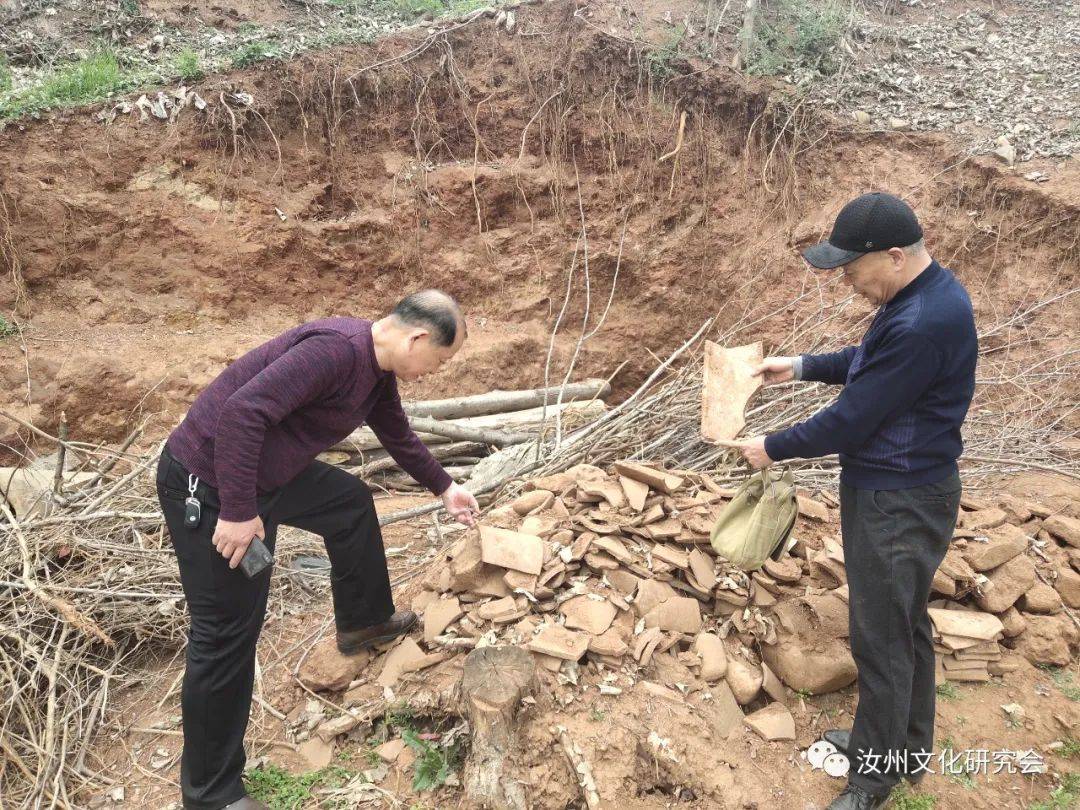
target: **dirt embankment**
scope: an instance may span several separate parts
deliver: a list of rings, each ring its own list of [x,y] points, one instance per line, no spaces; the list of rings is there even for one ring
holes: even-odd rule
[[[406,290],[435,284],[459,296],[474,324],[472,342],[460,359],[415,392],[513,387],[541,377],[549,337],[568,288],[572,297],[560,324],[553,373],[570,355],[588,305],[591,329],[611,298],[606,320],[579,357],[581,373],[615,374],[616,389],[624,393],[707,316],[719,311],[721,327],[749,314],[772,348],[781,345],[794,317],[813,311],[809,299],[785,309],[787,301],[824,281],[805,272],[794,248],[820,236],[845,198],[869,188],[888,188],[907,196],[921,213],[934,254],[965,279],[982,319],[997,322],[1019,305],[1074,285],[1078,261],[1076,208],[975,160],[961,164],[939,137],[853,134],[793,120],[760,90],[715,70],[689,75],[649,73],[647,62],[629,62],[619,43],[569,19],[573,8],[557,4],[526,10],[515,37],[483,19],[443,40],[428,39],[420,56],[366,71],[384,55],[405,51],[402,40],[298,60],[271,71],[243,73],[196,88],[210,103],[204,112],[189,106],[169,125],[133,114],[105,126],[69,112],[54,124],[0,134],[0,186],[6,209],[7,270],[0,284],[0,306],[15,310],[21,276],[23,335],[2,341],[5,405],[49,428],[64,407],[79,438],[116,439],[144,412],[162,413],[162,427],[178,416],[202,384],[239,352],[297,321],[337,313],[378,315]],[[1059,339],[1077,308],[1072,300],[1064,312],[1032,319],[1033,338]],[[681,114],[686,113],[685,136],[677,156],[659,160],[676,146]],[[224,91],[242,89],[254,97],[250,107]]]

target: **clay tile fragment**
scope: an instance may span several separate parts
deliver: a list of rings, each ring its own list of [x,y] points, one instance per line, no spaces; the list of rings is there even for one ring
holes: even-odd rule
[[[627,462],[615,462],[614,468],[617,473],[646,484],[653,489],[668,495],[674,494],[684,483],[684,479],[680,476],[658,470],[639,463]]]
[[[464,614],[457,596],[452,598],[439,600],[429,605],[423,615],[423,633],[425,642],[431,642],[451,624]]]
[[[578,629],[583,630],[593,635],[599,635],[608,630],[617,613],[617,608],[607,600],[596,600],[587,595],[582,595],[570,599],[562,604],[560,610],[566,618],[565,626],[569,629]]]
[[[745,723],[766,741],[787,741],[795,739],[795,728],[794,719],[791,713],[783,704],[773,703],[745,717]]]
[[[527,646],[532,651],[560,659],[574,661],[579,660],[588,648],[590,638],[588,634],[572,631],[556,624],[544,624],[540,632],[531,639]]]
[[[543,566],[544,556],[543,542],[538,536],[482,525],[479,527],[481,542],[481,558],[484,563],[517,570],[529,574],[540,574]]]
[[[762,359],[762,344],[758,342],[739,347],[725,348],[706,340],[702,391],[701,434],[710,441],[724,441],[734,439],[745,425],[745,410],[747,403],[762,384],[762,377],[753,374]]]
[[[640,512],[644,510],[645,506],[645,502],[648,497],[650,490],[648,484],[634,479],[624,475],[619,475],[619,483],[629,505],[635,512]]]

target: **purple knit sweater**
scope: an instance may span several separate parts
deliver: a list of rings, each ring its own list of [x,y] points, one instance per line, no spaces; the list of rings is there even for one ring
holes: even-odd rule
[[[240,522],[257,516],[256,495],[270,492],[289,482],[322,452],[344,439],[365,420],[400,467],[437,495],[452,484],[449,476],[413,432],[401,405],[395,375],[378,367],[369,321],[352,318],[331,318],[303,324],[254,349],[230,364],[197,398],[181,425],[170,436],[167,446],[170,453],[201,480],[218,489],[221,504],[220,519]]]

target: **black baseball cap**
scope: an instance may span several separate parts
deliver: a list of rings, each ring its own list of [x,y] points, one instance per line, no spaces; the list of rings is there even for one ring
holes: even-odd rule
[[[924,236],[913,209],[899,197],[883,192],[873,192],[861,196],[846,204],[837,217],[828,240],[806,249],[802,255],[811,266],[820,269],[832,269],[848,263],[867,253],[912,245]]]

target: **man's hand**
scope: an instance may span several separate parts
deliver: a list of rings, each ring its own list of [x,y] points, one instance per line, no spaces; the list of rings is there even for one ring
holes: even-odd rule
[[[455,520],[470,527],[475,524],[475,516],[479,514],[479,506],[474,496],[462,486],[453,482],[444,492],[441,497],[447,511]]]
[[[253,537],[257,536],[261,538],[265,537],[265,530],[261,517],[257,516],[249,520],[241,522],[234,522],[218,519],[213,539],[215,548],[229,561],[229,567],[234,569],[238,566],[246,551]]]
[[[765,436],[759,436],[741,440],[729,441],[719,441],[715,444],[738,450],[753,470],[760,470],[772,464],[773,460],[768,455],[765,449]]]
[[[794,378],[793,366],[795,357],[767,357],[755,371],[754,376],[763,376],[763,383],[768,386],[790,381]]]

